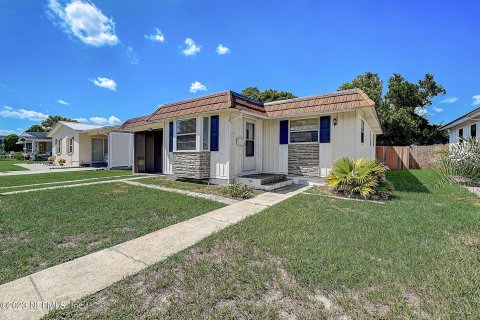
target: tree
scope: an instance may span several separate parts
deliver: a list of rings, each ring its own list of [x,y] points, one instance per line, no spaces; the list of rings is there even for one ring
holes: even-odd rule
[[[10,134],[12,135],[5,136],[4,139],[4,149],[6,152],[15,151],[22,151],[23,147],[22,145],[16,144],[17,143],[19,138],[18,135],[14,134]]]
[[[27,132],[46,132],[44,127],[38,124],[33,124],[35,125],[32,125],[25,130]]]
[[[350,83],[348,82],[341,85],[337,90],[345,90],[357,88],[361,89],[374,101],[376,106],[380,106],[382,98],[383,83],[378,75],[370,72],[366,72],[365,74],[355,77]]]
[[[284,100],[296,98],[297,97],[290,92],[280,91],[269,89],[264,91],[260,91],[257,87],[248,87],[240,92],[244,95],[261,102],[268,102]]]
[[[365,74],[355,77],[352,82],[342,84],[338,90],[358,88],[364,91],[375,103],[380,122],[384,133],[378,137],[377,145],[409,145],[413,144],[424,145],[439,143],[446,143],[448,139],[445,132],[441,131],[438,125],[430,124],[427,118],[423,115],[422,111],[428,106],[432,104],[432,99],[440,94],[446,94],[445,90],[441,85],[437,84],[432,74],[427,73],[423,79],[419,80],[417,84],[406,81],[400,74],[393,74],[388,81],[388,89],[384,96],[382,96],[383,88],[383,84],[378,75],[367,71]]]
[[[77,120],[71,119],[70,118],[58,115],[54,115],[54,116],[51,115],[41,122],[41,126],[43,127],[45,132],[47,132],[51,130],[59,121],[78,122]]]

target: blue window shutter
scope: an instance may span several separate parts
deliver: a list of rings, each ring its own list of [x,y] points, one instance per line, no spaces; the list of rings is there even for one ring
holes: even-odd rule
[[[288,120],[283,120],[281,121],[280,122],[280,144],[288,144]]]
[[[210,139],[210,150],[213,151],[218,151],[219,149],[219,116],[217,115],[215,116],[211,116]]]
[[[169,152],[173,152],[173,131],[174,129],[173,122],[169,122],[169,144],[168,146]]]
[[[320,143],[330,143],[330,130],[331,125],[330,116],[325,116],[320,118]]]

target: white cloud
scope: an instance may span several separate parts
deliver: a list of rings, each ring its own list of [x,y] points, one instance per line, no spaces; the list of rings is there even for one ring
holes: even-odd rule
[[[442,99],[444,100],[440,101],[440,103],[445,104],[451,104],[456,102],[457,100],[458,102],[458,98],[456,97],[449,97],[451,98]]]
[[[475,95],[471,98],[474,100],[472,104],[473,106],[480,105],[480,93],[479,95]]]
[[[443,112],[444,109],[440,107],[433,107],[433,110],[438,113]]]
[[[64,6],[56,0],[49,0],[50,17],[56,22],[59,22],[65,32],[76,37],[86,44],[94,46],[115,45],[120,42],[115,32],[115,24],[112,18],[107,18],[91,1],[73,0]]]
[[[75,118],[73,119],[81,123],[85,123],[88,122],[88,119],[84,118]]]
[[[188,56],[197,54],[201,50],[201,46],[197,46],[195,42],[190,38],[185,38],[187,39],[183,42],[187,45],[187,48],[183,50],[182,51],[184,55]]]
[[[139,59],[137,54],[136,53],[133,49],[132,47],[127,47],[127,55],[131,63],[136,65],[137,64],[139,63]]]
[[[104,125],[108,124],[113,125],[121,123],[121,120],[113,115],[108,118],[100,117],[90,117],[89,119],[90,121],[100,125]]]
[[[91,81],[97,86],[109,89],[116,92],[117,86],[116,82],[112,79],[109,79],[105,77],[97,77],[97,79],[89,80]]]
[[[191,84],[190,90],[188,90],[192,93],[195,93],[199,91],[205,91],[207,90],[206,86],[201,83],[197,81]]]
[[[165,38],[162,32],[157,27],[156,30],[155,34],[145,35],[144,37],[149,40],[159,42],[164,42]]]
[[[60,104],[65,105],[69,105],[69,103],[61,99],[59,99],[56,101]]]
[[[16,134],[20,132],[21,131],[10,130],[0,129],[0,135],[4,136],[12,134]]]
[[[224,55],[230,52],[230,49],[222,44],[219,44],[216,50],[217,54],[222,55]]]
[[[47,118],[49,116],[43,113],[31,110],[21,109],[14,110],[13,108],[4,105],[3,110],[0,110],[0,115],[1,117],[10,118],[14,118],[33,121],[41,121]]]
[[[420,116],[425,117],[428,115],[428,111],[424,108],[417,107],[414,112]]]

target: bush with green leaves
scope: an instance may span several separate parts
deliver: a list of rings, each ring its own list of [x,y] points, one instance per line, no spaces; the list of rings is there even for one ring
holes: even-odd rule
[[[251,188],[243,184],[232,184],[227,186],[222,189],[222,194],[229,197],[233,198],[242,199],[248,199],[252,197],[253,193]]]
[[[24,156],[22,152],[15,152],[13,156],[14,159],[19,160],[24,160]]]
[[[480,139],[469,138],[461,141],[461,143],[451,144],[448,149],[448,152],[445,152],[439,161],[442,173],[445,179],[449,181],[466,185],[476,186],[480,186]]]
[[[354,159],[346,158],[342,158],[336,162],[326,178],[328,185],[337,193],[349,197],[360,197],[366,199],[388,199],[393,191],[393,185],[386,179],[385,175],[386,167],[374,160],[363,158]]]

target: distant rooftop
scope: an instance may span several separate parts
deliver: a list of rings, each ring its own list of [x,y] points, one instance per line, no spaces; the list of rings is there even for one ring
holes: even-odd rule
[[[101,128],[104,126],[96,125],[85,124],[81,123],[75,122],[59,121],[61,122],[58,122],[74,130],[78,131],[82,131]]]
[[[43,132],[23,132],[19,137],[19,138],[28,139],[26,140],[35,139],[51,139],[46,135],[49,133]]]

